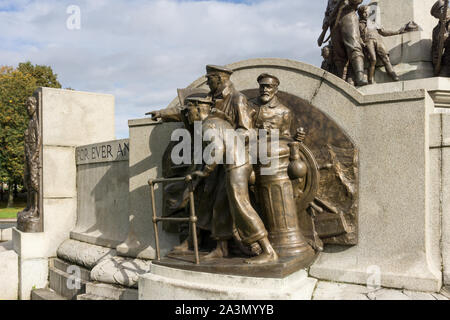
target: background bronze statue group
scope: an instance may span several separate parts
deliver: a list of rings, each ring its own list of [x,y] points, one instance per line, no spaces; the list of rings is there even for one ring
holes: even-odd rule
[[[314,229],[314,218],[310,210],[317,193],[319,181],[319,167],[312,152],[303,144],[306,134],[302,128],[293,128],[293,112],[280,101],[277,95],[280,81],[276,76],[264,73],[255,79],[259,86],[259,97],[251,100],[237,90],[230,79],[233,71],[223,67],[208,65],[206,69],[209,93],[192,92],[186,91],[179,107],[150,112],[151,118],[165,122],[175,121],[183,122],[192,135],[195,121],[202,121],[202,130],[216,129],[219,134],[212,142],[208,142],[204,147],[215,145],[215,150],[220,150],[223,155],[232,152],[235,162],[216,161],[210,164],[197,164],[173,165],[170,156],[175,143],[171,144],[166,152],[163,171],[165,179],[189,175],[194,178],[195,210],[199,231],[199,243],[205,252],[201,258],[202,262],[215,261],[229,257],[242,257],[245,264],[267,264],[294,257],[298,260],[311,262],[323,245]],[[254,129],[264,131],[267,144],[268,158],[275,161],[264,163],[258,160],[255,165],[250,161],[248,139],[243,149],[234,144],[225,143],[226,130],[238,130],[242,133]],[[163,216],[187,216],[189,211],[188,187],[184,181],[168,182],[164,188],[164,203]],[[184,234],[180,245],[173,249],[169,257],[188,255],[192,252],[192,237],[187,236],[189,227],[185,225],[165,225],[166,229]],[[306,216],[310,217],[310,232],[305,232],[299,224]],[[263,170],[272,167],[268,174]],[[236,159],[246,159],[242,163]]]
[[[323,24],[323,30],[318,40],[318,44],[322,49],[322,55],[324,59],[322,65],[322,69],[332,73],[350,83],[357,86],[362,86],[374,83],[375,69],[377,65],[377,61],[381,61],[385,68],[388,75],[395,81],[400,80],[393,67],[390,61],[388,51],[384,45],[382,37],[397,35],[408,32],[419,30],[419,26],[412,21],[407,23],[404,27],[394,31],[386,30],[370,19],[370,7],[366,5],[361,5],[364,0],[328,0],[328,3]],[[330,42],[322,48],[322,45],[328,41]],[[329,30],[329,37],[325,40],[328,31]]]

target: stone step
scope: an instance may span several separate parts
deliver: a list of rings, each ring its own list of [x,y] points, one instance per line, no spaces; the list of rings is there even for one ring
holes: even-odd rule
[[[110,299],[108,298],[95,295],[89,294],[82,294],[77,296],[77,300],[86,300],[90,301],[95,300],[113,300],[115,299]]]
[[[53,290],[58,294],[70,300],[75,300],[77,295],[86,293],[85,290],[87,281],[81,280],[77,283],[73,278],[73,276],[54,267],[50,267],[49,272],[49,287]]]
[[[443,290],[439,293],[448,299],[450,299],[450,286],[445,286],[441,289]]]
[[[138,290],[136,289],[127,288],[115,285],[106,284],[102,283],[91,283],[86,283],[86,294],[91,295],[103,297],[109,300],[138,300]]]
[[[31,292],[31,300],[39,301],[44,300],[67,300],[67,299],[57,294],[57,293],[50,289],[36,289]]]
[[[79,269],[80,273],[80,276],[81,280],[88,282],[90,281],[90,270],[87,269],[83,267],[72,265],[74,264],[68,263],[58,258],[54,258],[50,260],[50,268],[54,268],[68,274],[70,270],[71,271],[73,275],[73,267],[77,268],[77,272]]]

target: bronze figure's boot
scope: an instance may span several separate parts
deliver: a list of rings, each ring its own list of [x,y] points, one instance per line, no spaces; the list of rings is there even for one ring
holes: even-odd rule
[[[203,258],[203,260],[207,260],[223,258],[228,256],[228,241],[226,240],[218,240],[216,249],[214,250]]]
[[[390,62],[387,62],[385,65],[386,71],[389,75],[394,81],[400,81],[399,77],[398,77],[393,68]]]
[[[276,262],[278,260],[278,256],[277,254],[270,243],[268,239],[268,237],[264,237],[264,238],[258,241],[262,249],[262,253],[258,256],[250,259],[245,260],[245,263],[252,264],[263,264],[272,262]]]
[[[170,253],[173,254],[177,255],[178,254],[182,254],[190,252],[189,247],[189,239],[186,239],[184,242],[179,245],[174,247]]]
[[[356,57],[352,59],[352,64],[354,72],[354,79],[356,86],[363,86],[368,84],[367,80],[365,80],[364,75],[364,61],[363,57],[359,56]]]

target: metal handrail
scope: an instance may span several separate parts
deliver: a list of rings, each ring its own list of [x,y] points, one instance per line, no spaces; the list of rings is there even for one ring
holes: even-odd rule
[[[153,217],[152,218],[154,229],[155,239],[157,258],[158,261],[161,261],[160,250],[158,227],[158,222],[168,221],[171,222],[190,222],[191,226],[189,233],[193,240],[195,257],[195,264],[200,264],[199,255],[198,243],[196,226],[198,219],[195,213],[194,195],[194,191],[193,182],[192,176],[189,175],[184,178],[156,179],[150,179],[148,183],[150,187],[150,193],[152,204]],[[172,182],[178,182],[181,181],[185,181],[189,186],[190,218],[180,218],[158,217],[156,213],[156,209],[155,190],[154,186],[159,183]]]

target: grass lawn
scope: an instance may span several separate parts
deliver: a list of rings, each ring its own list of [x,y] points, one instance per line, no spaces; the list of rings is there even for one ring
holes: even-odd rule
[[[0,202],[0,219],[13,219],[17,217],[17,213],[22,211],[26,206],[26,202],[24,202],[20,200],[16,200],[13,208],[6,208],[7,204],[7,202],[6,201]]]

